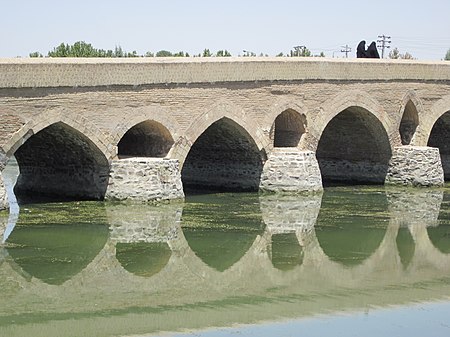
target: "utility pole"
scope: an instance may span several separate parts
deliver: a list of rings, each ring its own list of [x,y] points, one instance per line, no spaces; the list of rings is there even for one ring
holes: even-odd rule
[[[381,35],[377,37],[380,39],[376,41],[381,44],[376,47],[378,47],[382,49],[382,54],[381,58],[384,58],[384,54],[385,48],[390,48],[391,38],[390,36]]]
[[[341,49],[341,52],[344,53],[345,53],[346,56],[344,57],[348,58],[348,53],[351,52],[351,48],[346,44],[347,45],[340,47],[344,49]]]

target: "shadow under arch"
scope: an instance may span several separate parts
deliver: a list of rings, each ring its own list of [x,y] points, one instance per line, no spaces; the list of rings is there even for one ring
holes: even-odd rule
[[[423,106],[420,100],[417,95],[414,91],[410,90],[406,94],[403,98],[401,106],[399,112],[402,117],[400,121],[399,128],[399,132],[401,140],[402,145],[409,145],[414,142],[414,138],[416,130],[420,124],[420,120],[419,116],[423,114]]]
[[[128,130],[122,137],[118,143],[118,154],[119,158],[130,157],[154,157],[161,158],[166,157],[174,143],[174,140],[169,130],[162,124],[153,120],[146,120],[135,125]]]
[[[273,147],[298,147],[301,139],[306,131],[306,116],[292,109],[287,109],[282,112],[276,117],[270,132],[270,137],[273,142]]]
[[[60,285],[74,277],[89,265],[103,249],[109,237],[108,225],[103,204],[84,202],[75,206],[66,204],[42,204],[29,206],[30,211],[21,213],[17,224],[6,242],[6,249],[15,266],[20,268],[26,277],[34,277],[49,285]]]
[[[256,191],[258,190],[263,167],[264,152],[260,151],[255,141],[249,133],[235,121],[227,117],[224,117],[214,122],[199,136],[191,147],[184,162],[181,175],[185,192],[191,190],[240,191]]]
[[[389,223],[388,204],[386,194],[376,190],[355,189],[353,193],[337,188],[325,189],[322,200],[322,204],[315,229],[315,233],[318,241],[323,251],[331,260],[346,266],[354,266],[360,264],[373,255],[383,241]]]
[[[210,267],[220,272],[227,270],[240,260],[252,246],[258,236],[264,232],[265,226],[260,212],[258,195],[252,194],[215,194],[211,195],[197,195],[188,197],[183,210],[182,231],[188,245],[197,257]]]
[[[14,191],[19,203],[23,203],[45,199],[56,200],[96,200],[103,199],[108,184],[109,164],[103,152],[84,134],[63,122],[56,122],[31,135],[14,153],[18,163],[20,172]]]
[[[368,183],[383,184],[388,170],[388,165],[392,152],[388,135],[384,126],[376,116],[369,111],[359,106],[352,106],[347,108],[339,113],[329,121],[322,133],[318,144],[316,154],[324,183]]]
[[[439,148],[442,166],[444,171],[444,178],[446,181],[450,180],[450,110],[440,116],[436,121],[431,130],[427,145],[427,146]]]

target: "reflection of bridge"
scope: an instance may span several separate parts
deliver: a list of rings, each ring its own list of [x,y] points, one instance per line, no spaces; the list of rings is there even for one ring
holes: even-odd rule
[[[242,58],[212,59],[141,59],[137,60],[23,59],[0,60],[0,169],[13,154],[17,157],[22,172],[15,190],[19,196],[46,194],[58,197],[99,199],[106,198],[168,199],[183,197],[183,186],[277,190],[321,190],[322,179],[421,185],[439,185],[450,176],[450,85],[450,64],[443,62],[426,63],[379,60],[355,60]],[[0,181],[0,201],[5,206],[3,189]]]
[[[59,284],[37,278],[24,268],[23,261],[14,258],[13,248],[3,248],[4,259],[0,267],[1,288],[10,296],[0,298],[0,321],[13,320],[21,324],[7,331],[9,336],[20,335],[33,331],[33,335],[40,335],[39,327],[43,324],[42,335],[51,336],[46,320],[61,319],[51,326],[66,329],[73,324],[89,324],[104,311],[115,317],[106,320],[96,331],[135,333],[175,329],[180,319],[179,310],[184,310],[186,327],[200,327],[206,324],[224,324],[282,317],[295,317],[345,308],[353,309],[374,305],[398,304],[425,299],[441,298],[449,293],[448,277],[450,270],[450,242],[441,240],[446,236],[434,234],[442,230],[437,223],[443,192],[426,190],[400,192],[393,189],[380,197],[381,202],[388,200],[389,212],[381,214],[377,226],[384,232],[373,251],[355,264],[349,264],[338,255],[327,255],[331,250],[321,227],[321,214],[315,227],[322,196],[279,199],[262,196],[260,202],[262,217],[266,225],[263,232],[255,235],[254,241],[238,260],[222,271],[211,259],[207,260],[188,239],[180,225],[182,205],[162,205],[158,207],[142,207],[106,206],[111,233],[97,255],[75,275]],[[127,248],[133,248],[134,242],[146,246],[157,258],[137,269],[127,262]],[[298,250],[302,254],[283,254],[283,248],[276,236],[292,235],[298,240]],[[27,317],[33,312],[43,319],[41,323],[29,323]],[[326,191],[322,203],[326,204],[329,200]],[[409,205],[420,205],[420,210]],[[16,243],[12,232],[11,241]],[[0,332],[5,327],[0,323]],[[350,255],[360,253],[348,251]]]

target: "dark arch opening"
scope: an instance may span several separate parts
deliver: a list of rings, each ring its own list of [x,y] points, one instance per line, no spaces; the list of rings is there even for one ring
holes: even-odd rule
[[[240,126],[229,118],[223,118],[210,125],[191,147],[182,169],[182,179],[184,190],[188,192],[194,190],[233,191],[258,191],[263,166],[262,159],[262,155],[249,134]]]
[[[387,173],[388,163],[391,156],[391,150],[388,136],[382,124],[378,119],[365,109],[357,107],[351,107],[341,112],[330,121],[324,130],[320,139],[316,153],[324,184],[334,183],[357,184],[363,183],[378,184],[383,184]]]
[[[303,134],[305,133],[305,129],[306,119],[304,115],[301,115],[295,111],[291,109],[287,109],[276,117],[273,128],[272,127],[271,137],[274,142],[274,147],[297,147]]]
[[[17,160],[20,172],[14,191],[19,203],[24,203],[48,200],[96,200],[103,199],[108,184],[109,164],[106,158],[96,145],[83,134],[62,122],[58,122],[47,127],[29,138],[14,154]]]
[[[401,138],[402,145],[409,145],[419,124],[419,119],[417,110],[413,102],[411,100],[406,104],[405,108],[400,125],[399,130]]]
[[[448,111],[437,120],[432,129],[427,145],[431,147],[435,147],[439,148],[440,155],[443,168],[444,172],[444,177],[446,181],[450,180],[450,111]]]
[[[147,120],[136,125],[127,131],[118,143],[118,152],[119,158],[130,157],[157,157],[162,158],[166,156],[174,143],[174,141],[168,129],[161,124],[152,120]]]

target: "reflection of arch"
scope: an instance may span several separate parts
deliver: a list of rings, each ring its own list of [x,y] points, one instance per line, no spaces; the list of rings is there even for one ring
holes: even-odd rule
[[[414,91],[410,91],[404,96],[400,110],[400,114],[403,115],[399,125],[399,131],[401,139],[402,145],[409,145],[413,140],[414,135],[417,128],[419,124],[419,115],[423,115],[423,108],[422,104],[420,100],[417,96]]]
[[[59,285],[72,278],[90,265],[104,247],[109,235],[108,226],[102,222],[105,216],[103,207],[94,207],[90,204],[80,203],[76,209],[68,209],[66,205],[39,205],[39,211],[24,212],[20,214],[19,225],[15,227],[7,240],[7,248],[8,253],[18,267],[29,276],[35,277],[48,284]],[[57,210],[57,216],[55,216],[55,207],[61,208]],[[21,223],[29,224],[26,226],[20,226]]]
[[[295,232],[289,233],[283,233],[273,234],[271,238],[271,244],[270,248],[269,253],[273,266],[278,269],[286,271],[291,270],[296,267],[302,264],[303,260],[304,253],[303,248],[299,243],[297,236]]]
[[[167,243],[165,242],[144,242],[122,243],[116,243],[116,258],[125,270],[138,276],[150,277],[160,272],[167,264],[171,256],[172,252]]]
[[[212,197],[208,195],[194,196],[190,198],[191,202],[186,203],[183,210],[183,235],[191,250],[208,266],[220,272],[227,270],[245,256],[259,235],[263,233],[264,227],[259,210],[258,196],[253,194],[245,195],[239,198],[226,194],[219,194]],[[204,202],[208,202],[208,208],[204,208]]]
[[[135,125],[126,132],[118,143],[118,153],[119,157],[133,156],[146,157],[165,157],[173,145],[174,141],[168,129],[158,122],[151,120],[146,120]]]
[[[183,166],[182,173],[182,180],[184,188],[223,190],[258,190],[264,157],[254,139],[243,127],[233,120],[227,117],[223,117],[206,128],[191,147]]]
[[[342,111],[331,119],[322,133],[318,144],[316,153],[323,181],[378,183],[383,184],[387,173],[388,163],[391,156],[391,148],[388,136],[383,125],[377,117],[369,111],[360,107],[352,106]]]
[[[356,192],[351,194],[337,190],[326,190],[323,196],[321,209],[319,214],[315,231],[318,241],[324,253],[332,260],[347,266],[352,266],[360,264],[371,257],[379,248],[386,235],[387,222],[386,219],[387,201],[385,193]],[[341,212],[336,208],[341,206],[346,204],[348,208]],[[354,214],[359,216],[350,216]],[[368,214],[363,217],[362,214]]]
[[[84,134],[63,122],[56,122],[42,129],[26,138],[23,143],[14,153],[20,168],[20,174],[15,189],[18,199],[28,196],[34,199],[43,196],[60,199],[100,199],[104,197],[108,181],[109,164],[103,152]]]
[[[301,115],[296,111],[292,109],[285,110],[276,117],[270,132],[270,137],[273,142],[273,147],[296,147],[299,145],[301,137],[306,131],[306,119],[305,115]]]

